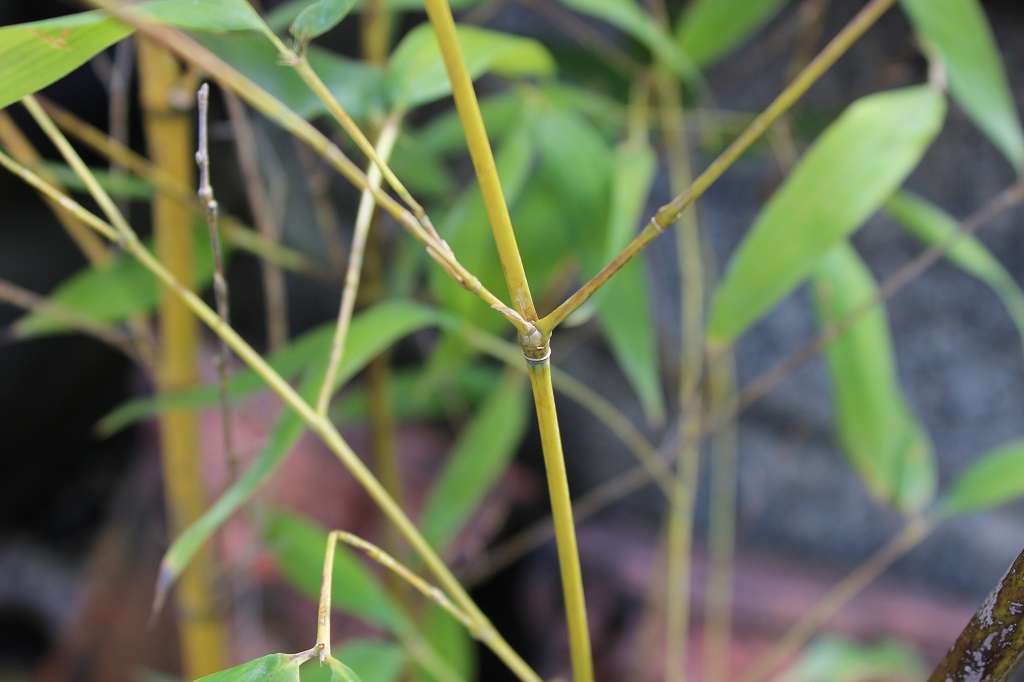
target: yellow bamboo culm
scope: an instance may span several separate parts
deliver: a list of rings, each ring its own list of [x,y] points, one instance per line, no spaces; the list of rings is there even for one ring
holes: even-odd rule
[[[175,58],[156,44],[141,39],[138,47],[142,105],[149,154],[158,167],[185,186],[194,186],[192,94],[182,90],[182,72]],[[214,561],[208,548],[197,555],[178,583],[177,605],[185,679],[192,680],[225,668],[228,637],[213,597]],[[199,457],[199,434],[196,413],[186,410],[164,411],[159,422],[164,482],[171,533],[176,535],[202,515],[207,503]],[[162,394],[198,384],[198,321],[181,299],[166,286],[162,288],[159,317],[160,347],[157,374],[158,389]],[[156,248],[160,259],[177,280],[189,285],[194,281],[192,217],[190,211],[174,198],[160,193],[153,199],[153,220]]]

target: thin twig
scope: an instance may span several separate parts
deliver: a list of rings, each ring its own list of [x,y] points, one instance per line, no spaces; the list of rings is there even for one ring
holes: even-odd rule
[[[358,292],[366,242],[376,204],[372,190],[363,191],[358,209],[341,304],[339,308],[338,319],[331,350],[328,368],[319,395],[316,408],[319,415],[325,418],[335,387],[335,383],[344,353],[347,335]],[[387,159],[393,150],[400,126],[401,115],[396,113],[389,117],[382,130],[376,147],[378,158]],[[367,172],[369,187],[375,189],[380,187],[383,178],[377,165],[371,165]]]
[[[214,264],[213,286],[218,314],[225,324],[230,325],[230,310],[227,283],[224,272],[223,258],[218,228],[218,203],[215,198],[210,178],[210,163],[208,143],[209,86],[206,82],[198,89],[198,147],[195,157],[199,172],[198,197],[204,205]],[[233,479],[236,472],[237,463],[232,443],[233,424],[231,403],[228,386],[228,365],[230,357],[230,349],[224,339],[220,339],[218,353],[214,359],[220,387],[224,446]]]
[[[267,242],[277,244],[280,239],[280,228],[261,178],[256,150],[256,139],[247,112],[238,97],[229,91],[224,91],[224,99],[235,136],[235,147],[250,206],[253,223],[259,233]],[[261,268],[267,323],[267,342],[270,350],[278,350],[286,344],[288,339],[288,316],[287,295],[284,276],[280,267],[269,260],[261,260]]]

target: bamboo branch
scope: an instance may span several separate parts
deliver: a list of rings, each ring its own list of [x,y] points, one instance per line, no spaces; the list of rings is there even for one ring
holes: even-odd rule
[[[698,199],[744,153],[760,138],[777,119],[798,101],[816,81],[894,4],[896,0],[871,0],[801,72],[780,94],[687,189],[659,209],[635,239],[603,269],[551,313],[537,322],[537,328],[546,336],[598,290],[621,268],[677,220],[684,210]]]

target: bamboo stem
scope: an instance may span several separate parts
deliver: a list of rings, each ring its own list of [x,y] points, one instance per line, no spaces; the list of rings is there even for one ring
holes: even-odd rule
[[[193,292],[181,284],[141,243],[132,232],[124,241],[125,249],[181,299],[192,312],[217,335],[225,340],[239,358],[257,373],[288,407],[296,412],[307,426],[325,443],[410,544],[452,599],[474,622],[473,635],[489,648],[524,682],[540,682],[540,678],[501,636],[401,508],[395,502],[329,420],[323,418],[247,343]],[[0,151],[0,164],[72,212],[86,224],[113,241],[122,237],[115,229]]]
[[[539,360],[527,360],[538,418],[556,538],[565,608],[568,626],[573,678],[576,682],[593,682],[593,670],[589,631],[570,492],[568,484],[551,379],[550,357]]]
[[[492,152],[472,82],[462,54],[451,9],[446,0],[425,0],[428,17],[437,37],[451,84],[456,107],[461,121],[510,294],[514,310],[527,321],[537,320],[537,316]]]
[[[894,4],[896,0],[871,0],[801,72],[780,94],[729,146],[688,188],[659,209],[636,238],[604,268],[552,312],[537,322],[536,327],[545,336],[588,299],[639,252],[676,221],[683,211],[701,196],[744,153],[757,141],[777,119],[798,101],[816,81]]]
[[[179,87],[180,71],[174,57],[150,41],[140,40],[138,46],[144,126],[151,156],[158,166],[187,186],[192,186],[192,123],[187,112],[175,107],[171,98]],[[199,553],[182,576],[177,596],[186,677],[194,679],[223,669],[229,639],[213,597],[213,584],[216,571],[212,553],[208,547]],[[198,423],[194,411],[175,410],[165,412],[160,416],[164,477],[172,532],[177,534],[200,517],[207,506],[200,463]],[[159,327],[162,340],[158,365],[158,385],[161,392],[168,393],[198,384],[197,360],[199,340],[198,324],[193,314],[169,286],[164,286],[161,293]],[[154,229],[157,248],[171,278],[181,287],[187,287],[193,280],[193,232],[190,228],[191,213],[167,195],[157,195],[153,201]],[[129,239],[126,249],[139,249],[137,239],[131,239],[131,227],[115,223],[123,239]]]

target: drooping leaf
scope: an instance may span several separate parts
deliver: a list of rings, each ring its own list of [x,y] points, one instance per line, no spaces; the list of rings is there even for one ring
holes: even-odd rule
[[[982,6],[978,0],[900,0],[915,28],[939,51],[948,76],[949,88],[952,96],[974,122],[989,138],[1019,173],[1024,169],[1024,135],[1000,56]]]
[[[423,24],[409,32],[395,49],[387,66],[386,86],[391,102],[398,106],[410,108],[444,97],[451,92],[449,79],[442,59],[439,45],[430,24]],[[488,72],[510,77],[527,76],[551,76],[555,70],[555,62],[545,47],[535,40],[461,24],[457,29],[459,41],[470,76],[474,79]]]
[[[399,645],[392,642],[364,639],[349,639],[343,645],[333,648],[333,655],[353,670],[358,671],[360,678],[364,682],[397,682],[406,665],[407,657],[405,652]]]
[[[879,680],[923,680],[926,670],[920,655],[902,642],[887,640],[870,644],[861,644],[841,638],[828,636],[817,639],[804,650],[790,668],[778,678],[778,682],[872,682]]]
[[[871,493],[883,501],[905,511],[918,510],[932,501],[936,484],[936,471],[930,439],[908,405],[899,385],[888,322],[883,308],[875,307],[860,318],[828,345],[824,353],[832,384],[837,436],[845,455]],[[819,326],[823,329],[842,322],[847,316],[877,295],[877,284],[855,250],[847,242],[840,242],[821,259],[813,275],[813,287]]]
[[[298,414],[289,410],[280,417],[257,459],[200,518],[175,539],[162,560],[158,588],[158,602],[162,598],[207,539],[271,477],[306,427]],[[339,386],[396,340],[424,327],[444,323],[445,317],[437,311],[407,302],[381,303],[353,319],[344,355],[335,386]],[[301,397],[309,403],[317,398],[326,368],[328,355],[324,352],[315,356],[298,390]]]
[[[256,35],[215,35],[203,34],[194,37],[202,44],[241,73],[303,117],[312,118],[327,113],[326,107],[293,69],[281,64],[279,52],[263,37]],[[306,60],[353,119],[361,119],[384,107],[382,82],[383,76],[381,70],[362,62],[346,58],[311,44],[307,49]]]
[[[642,44],[666,64],[682,80],[692,87],[703,84],[703,77],[694,62],[662,28],[656,20],[643,9],[643,5],[632,0],[558,0],[563,4],[576,11],[596,17],[618,28]]]
[[[311,40],[329,31],[339,24],[353,8],[356,0],[319,0],[302,10],[291,25],[289,30],[291,34],[300,44],[305,45]]]
[[[855,230],[877,210],[916,165],[941,126],[946,104],[941,94],[927,87],[919,86],[867,96],[850,106],[819,138],[763,210],[731,260],[723,280],[714,297],[709,320],[708,339],[715,346],[731,342],[808,276],[823,254]]]
[[[266,545],[274,555],[283,574],[290,584],[313,600],[319,598],[321,577],[328,534],[328,530],[296,514],[282,510],[276,510],[269,515],[265,533]],[[334,571],[332,579],[332,608],[337,611],[352,614],[393,632],[402,625],[403,616],[374,572],[368,568],[365,558],[340,542],[334,561]]]
[[[266,22],[270,28],[276,32],[284,31],[299,15],[302,11],[319,0],[289,0],[274,7],[266,16]],[[423,0],[390,0],[387,5],[388,10],[396,12],[409,11],[419,11],[423,9]],[[483,0],[449,0],[449,4],[453,10],[466,9],[477,4]],[[353,11],[361,12],[365,4],[365,0],[355,0]]]
[[[42,21],[0,27],[0,109],[27,95],[39,91],[82,65],[98,53],[131,34],[134,29],[127,24],[100,11],[89,11]],[[259,29],[263,23],[245,0],[158,0],[147,5],[144,10],[156,20],[186,29],[224,31]]]
[[[150,312],[155,309],[159,301],[159,285],[154,275],[132,257],[123,254],[110,264],[83,269],[61,284],[47,297],[48,301],[99,323],[120,323],[133,316]],[[39,311],[31,311],[14,324],[14,331],[21,339],[75,331],[63,323]],[[203,239],[195,239],[193,253],[197,281],[202,288],[212,280],[213,262],[209,244],[204,235]]]
[[[1024,343],[1024,293],[1011,275],[983,244],[974,235],[961,235],[945,254],[952,263],[986,284],[997,294],[1017,328],[1023,347]],[[889,199],[885,207],[887,212],[916,237],[926,244],[935,245],[943,242],[958,230],[958,221],[935,205],[907,192],[899,192]]]
[[[676,29],[676,40],[684,52],[699,66],[703,68],[711,64],[740,44],[772,18],[787,4],[788,0],[696,0],[689,4]]]
[[[978,512],[1001,505],[1024,496],[1024,441],[1015,441],[987,453],[974,462],[956,481],[941,501],[940,508],[945,515],[958,516]]]
[[[527,401],[523,389],[523,378],[520,374],[507,375],[483,404],[467,427],[462,430],[440,476],[432,488],[424,508],[420,526],[425,538],[434,546],[443,549],[449,545],[459,530],[464,526],[498,478],[523,438],[528,421]]]

